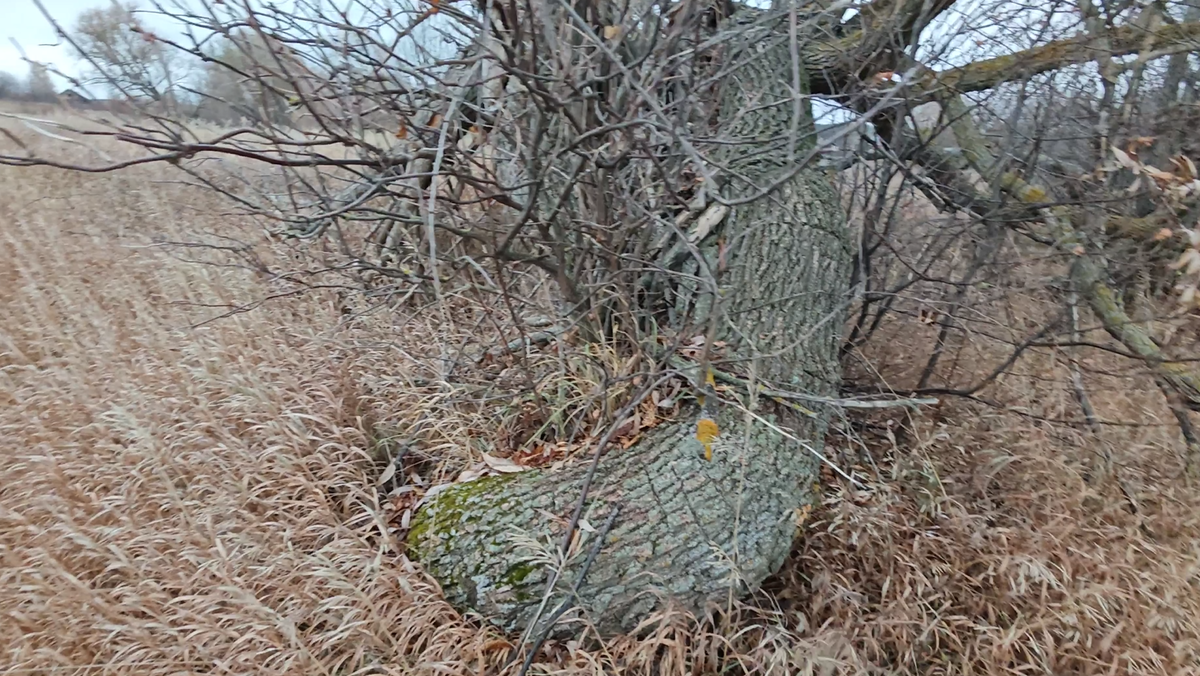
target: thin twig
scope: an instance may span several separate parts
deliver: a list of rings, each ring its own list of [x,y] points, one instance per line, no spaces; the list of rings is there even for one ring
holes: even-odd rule
[[[913,408],[923,405],[934,405],[939,403],[939,399],[931,397],[880,399],[855,399],[833,398],[775,389],[760,385],[753,386],[747,381],[722,371],[711,369],[715,379],[723,382],[740,386],[750,391],[755,391],[762,395],[778,399],[804,401],[848,408],[869,409],[879,409],[897,407],[908,407]],[[671,364],[683,370],[691,369],[695,363],[677,355],[670,358]],[[817,414],[804,408],[801,412],[811,417]]]
[[[593,455],[570,520],[560,545],[560,551],[564,561],[568,554],[574,533],[577,528],[596,472],[603,452],[629,415],[652,392],[669,379],[677,375],[676,371],[668,371],[646,387],[620,410],[606,433],[597,443],[593,450]],[[529,632],[536,626],[548,600],[552,595],[554,587],[558,580],[559,570],[552,570],[543,597],[542,602],[521,639],[520,646],[525,644]]]
[[[573,604],[577,597],[579,589],[599,552],[607,535],[613,526],[621,508],[619,502],[613,508],[598,534],[586,559],[583,564],[570,592],[563,601],[547,619],[544,627],[527,652],[518,676],[525,676],[539,650],[557,621]]]

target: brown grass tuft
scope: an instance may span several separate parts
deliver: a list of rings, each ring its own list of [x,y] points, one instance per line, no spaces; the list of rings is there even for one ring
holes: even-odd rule
[[[597,383],[621,370],[620,359],[603,351],[575,360],[546,351],[533,356],[550,376],[530,389],[510,362],[465,370],[449,383],[440,378],[444,348],[494,331],[465,305],[449,326],[398,307],[357,315],[337,288],[290,295],[294,288],[239,267],[194,264],[180,258],[236,261],[222,253],[155,246],[154,241],[238,236],[265,260],[289,255],[250,222],[222,215],[227,206],[146,168],[108,177],[0,168],[0,433],[5,453],[0,483],[0,665],[10,674],[125,673],[496,674],[511,644],[446,606],[433,583],[398,552],[395,504],[374,488],[379,472],[402,443],[409,452],[400,470],[428,485],[451,480],[486,451],[506,454],[531,445],[540,430],[588,413]],[[587,641],[548,644],[537,667],[544,673],[765,674],[887,673],[892,674],[1186,674],[1200,671],[1200,497],[1181,482],[1178,439],[1151,383],[1128,376],[1117,357],[1091,365],[1114,374],[1093,395],[1104,419],[1143,420],[1148,426],[1107,428],[1104,433],[1137,514],[1114,482],[1092,489],[1081,479],[1098,441],[1079,430],[1030,418],[1076,418],[1063,365],[1044,355],[1025,358],[987,394],[1020,412],[950,402],[916,417],[863,420],[877,473],[850,441],[834,440],[835,453],[874,477],[865,492],[830,481],[825,504],[809,518],[809,535],[768,590],[699,621],[667,609],[639,635],[601,645]],[[866,357],[898,379],[925,338],[898,333]],[[192,327],[237,305],[281,294],[253,311]],[[495,396],[493,407],[471,405],[481,392]]]

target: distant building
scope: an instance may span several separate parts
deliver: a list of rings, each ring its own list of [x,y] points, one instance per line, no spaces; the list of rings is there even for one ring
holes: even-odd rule
[[[59,95],[60,101],[71,107],[89,109],[98,107],[96,100],[74,88],[69,88],[62,91]]]
[[[101,111],[118,114],[131,114],[137,109],[131,102],[119,99],[95,98],[76,88],[68,88],[58,94],[58,101],[65,106],[77,110]]]

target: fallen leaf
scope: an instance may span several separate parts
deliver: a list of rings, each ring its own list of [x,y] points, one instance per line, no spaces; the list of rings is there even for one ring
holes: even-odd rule
[[[1184,288],[1180,299],[1181,304],[1186,305],[1192,305],[1195,300],[1197,289],[1195,286],[1189,286]]]
[[[657,423],[657,417],[656,413],[657,405],[657,401],[644,401],[639,416],[639,429],[653,428]],[[659,399],[656,395],[653,399]]]
[[[1171,173],[1160,170],[1152,166],[1146,165],[1144,168],[1145,172],[1153,179],[1159,183],[1164,185],[1172,183],[1176,181],[1178,177]]]
[[[497,652],[504,650],[511,650],[513,646],[511,642],[501,639],[496,639],[486,643],[480,650],[480,653]]]
[[[1171,157],[1170,161],[1179,175],[1178,178],[1182,183],[1187,183],[1191,181],[1195,178],[1196,174],[1195,166],[1190,159],[1182,155]]]
[[[699,242],[709,235],[713,227],[720,223],[726,216],[729,211],[729,207],[722,204],[714,204],[707,208],[697,221],[688,235],[688,241],[694,244]]]
[[[460,151],[467,152],[474,148],[478,139],[478,134],[472,132],[468,132],[459,139],[456,146]]]
[[[1200,254],[1194,249],[1189,249],[1181,255],[1179,259],[1167,266],[1171,269],[1179,269],[1189,265],[1194,260],[1200,260]]]
[[[812,511],[812,506],[807,504],[794,510],[794,522],[797,527],[802,527],[808,519]]]
[[[464,483],[472,481],[484,475],[486,472],[479,468],[470,468],[462,471],[456,479],[455,483]]]
[[[392,460],[377,481],[377,485],[381,486],[385,484],[395,476],[397,468],[395,460]]]
[[[1173,231],[1169,228],[1164,227],[1157,232],[1154,237],[1154,241],[1163,241],[1169,239],[1173,236]]]
[[[1126,168],[1136,171],[1139,167],[1139,164],[1128,154],[1115,146],[1111,146],[1111,151],[1119,163]]]
[[[623,422],[621,424],[613,434],[614,438],[620,438],[632,432],[638,428],[639,420],[640,415],[635,414],[629,417]]]
[[[612,40],[616,38],[620,35],[621,29],[620,25],[606,25],[603,30],[604,39],[608,40]]]
[[[528,470],[529,468],[518,464],[508,459],[490,455],[486,453],[482,453],[484,461],[491,469],[501,473],[516,473]]]
[[[396,498],[417,491],[416,487],[412,485],[403,485],[394,489],[388,493],[388,498]]]

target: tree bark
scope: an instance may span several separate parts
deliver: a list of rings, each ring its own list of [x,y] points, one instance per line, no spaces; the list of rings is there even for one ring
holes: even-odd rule
[[[803,506],[815,502],[819,467],[812,453],[736,407],[726,406],[714,414],[720,430],[710,462],[695,434],[698,411],[655,429],[630,449],[610,451],[600,460],[583,517],[598,527],[617,504],[622,510],[579,588],[578,606],[604,635],[630,631],[668,597],[693,612],[753,589],[780,566],[793,543]],[[719,229],[700,246],[723,239],[729,266],[718,275],[722,301],[717,306],[728,356],[774,386],[826,396],[836,395],[840,374],[837,353],[849,280],[851,246],[837,195],[825,173],[805,169],[763,198],[732,209]],[[523,630],[534,619],[552,571],[532,554],[531,541],[553,551],[561,539],[587,473],[586,465],[555,472],[529,472],[468,482],[441,493],[417,514],[408,540],[410,552],[441,585],[448,600],[458,608],[474,610],[505,631]],[[724,52],[734,67],[721,92],[721,152],[714,152],[729,200],[753,194],[787,174],[811,143],[815,132],[807,101],[796,96],[807,87],[807,75],[792,62],[786,19],[774,25],[751,27]],[[770,402],[760,402],[754,412],[820,450],[825,427],[825,410],[806,417]],[[574,586],[595,534],[584,533],[576,555],[564,568],[542,620]]]

